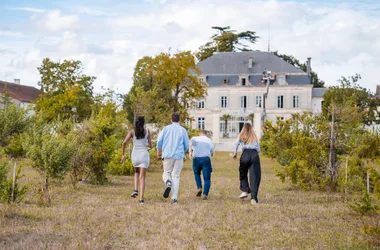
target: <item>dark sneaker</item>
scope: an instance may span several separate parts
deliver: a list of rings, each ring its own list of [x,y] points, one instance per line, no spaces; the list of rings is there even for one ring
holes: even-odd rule
[[[144,203],[145,205],[144,200],[139,200],[139,205],[144,205]]]
[[[202,201],[203,200],[208,200],[208,196],[207,195],[203,195]]]
[[[202,194],[202,189],[201,188],[199,189],[198,190],[196,194],[197,197],[200,197]]]
[[[132,198],[136,198],[138,196],[138,192],[139,191],[135,190],[134,191],[131,195]]]
[[[164,199],[165,198],[168,198],[169,196],[170,190],[171,192],[171,187],[169,186],[167,186],[163,194]]]
[[[178,204],[178,200],[176,199],[172,199],[172,204]]]

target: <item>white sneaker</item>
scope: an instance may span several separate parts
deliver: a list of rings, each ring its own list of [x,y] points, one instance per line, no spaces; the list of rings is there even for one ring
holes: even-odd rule
[[[242,192],[240,196],[238,197],[241,199],[247,198],[248,197],[248,193],[246,192]]]

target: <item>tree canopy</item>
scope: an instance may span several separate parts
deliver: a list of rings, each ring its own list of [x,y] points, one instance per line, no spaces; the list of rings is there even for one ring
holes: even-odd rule
[[[140,115],[146,116],[148,122],[162,123],[166,123],[170,121],[171,113],[175,111],[180,112],[182,120],[188,118],[187,110],[187,106],[192,100],[204,97],[206,93],[206,85],[198,80],[199,69],[196,66],[195,59],[189,50],[172,55],[168,53],[162,53],[154,57],[144,57],[137,62],[133,78],[133,85],[130,92],[125,96],[124,103],[124,107],[127,112],[129,121],[133,122],[135,116]]]
[[[212,40],[201,46],[195,54],[196,58],[200,61],[202,61],[213,55],[213,53],[217,51],[221,52],[244,51],[251,51],[250,46],[246,44],[255,44],[259,36],[257,36],[255,31],[251,31],[249,30],[241,32],[237,32],[236,30],[232,30],[230,26],[221,27],[217,26],[213,26],[212,29],[217,31],[213,34],[210,39]]]
[[[80,61],[68,60],[53,62],[49,58],[45,58],[42,63],[42,65],[38,68],[41,78],[39,85],[41,89],[45,94],[37,101],[36,106],[37,112],[43,112],[45,118],[51,121],[59,116],[64,119],[72,117],[76,110],[77,120],[81,121],[91,115],[91,106],[93,103],[93,83],[96,78],[82,73],[82,65]]]

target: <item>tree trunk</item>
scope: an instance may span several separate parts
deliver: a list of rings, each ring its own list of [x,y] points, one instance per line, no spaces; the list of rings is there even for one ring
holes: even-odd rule
[[[45,172],[45,176],[44,191],[45,197],[48,204],[50,207],[51,201],[49,191],[49,180],[47,175]]]
[[[337,179],[337,173],[335,163],[335,139],[334,130],[335,120],[334,107],[332,104],[332,119],[331,124],[330,145],[330,151],[329,162],[332,180],[335,183]]]

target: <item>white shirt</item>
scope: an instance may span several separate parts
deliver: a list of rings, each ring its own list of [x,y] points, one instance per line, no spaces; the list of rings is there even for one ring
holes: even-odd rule
[[[212,141],[206,136],[198,136],[191,138],[192,152],[192,157],[196,157],[194,158],[201,157],[210,157],[214,152],[214,145]]]

